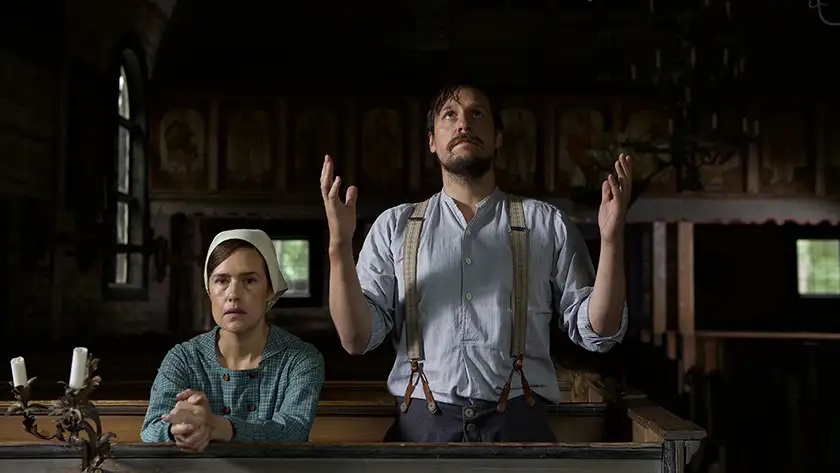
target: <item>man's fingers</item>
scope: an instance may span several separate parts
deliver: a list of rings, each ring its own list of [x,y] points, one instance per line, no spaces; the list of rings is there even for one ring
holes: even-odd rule
[[[628,155],[624,155],[622,162],[623,167],[627,178],[626,189],[625,191],[629,199],[632,188],[633,173],[632,162],[632,158]]]
[[[338,197],[338,192],[340,188],[341,184],[341,180],[340,176],[336,176],[333,181],[328,194],[328,200],[336,200]]]
[[[324,163],[322,167],[320,182],[322,197],[326,199],[332,184],[333,178],[333,164],[331,158],[327,154],[324,159]]]
[[[354,186],[349,186],[346,192],[346,205],[351,208],[355,206],[357,200],[358,194],[358,189]]]
[[[620,194],[619,193],[620,191],[618,182],[615,177],[611,174],[608,177],[608,180],[609,184],[613,197],[614,198],[618,198]]]

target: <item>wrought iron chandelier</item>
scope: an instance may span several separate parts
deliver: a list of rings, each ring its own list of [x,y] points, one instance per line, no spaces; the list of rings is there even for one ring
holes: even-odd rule
[[[656,175],[670,167],[675,170],[677,191],[704,191],[700,175],[702,166],[725,164],[758,138],[760,131],[757,117],[749,117],[745,111],[741,111],[741,126],[736,128],[719,126],[719,114],[724,110],[730,112],[739,108],[737,97],[747,84],[745,49],[732,18],[732,2],[728,0],[673,0],[658,2],[650,0],[648,5],[653,31],[651,49],[643,53],[650,57],[629,64],[628,77],[633,88],[642,88],[648,93],[658,95],[669,115],[667,136],[633,141],[623,140],[617,145],[632,153],[657,156],[657,165],[653,172],[633,184],[641,193]],[[639,69],[648,71],[640,74]]]

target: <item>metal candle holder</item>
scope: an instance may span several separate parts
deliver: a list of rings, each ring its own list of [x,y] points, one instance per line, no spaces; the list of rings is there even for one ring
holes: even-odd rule
[[[88,398],[101,382],[101,377],[92,375],[97,370],[98,360],[88,356],[87,372],[83,386],[79,389],[73,388],[63,381],[59,381],[65,388],[64,396],[51,402],[49,407],[31,401],[31,387],[36,377],[31,378],[24,385],[16,386],[11,382],[13,394],[17,402],[7,409],[6,415],[22,414],[25,419],[21,422],[28,433],[42,440],[58,440],[70,447],[80,447],[82,456],[81,473],[100,473],[102,464],[111,456],[111,439],[117,436],[111,432],[103,432],[97,408]],[[56,427],[54,433],[48,435],[38,430],[35,410],[48,411],[48,415],[58,417],[55,421]]]

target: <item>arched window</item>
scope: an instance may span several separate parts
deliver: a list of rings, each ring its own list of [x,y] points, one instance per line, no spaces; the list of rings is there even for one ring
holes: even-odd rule
[[[143,85],[145,68],[140,63],[140,56],[130,48],[121,52],[118,74],[113,80],[118,92],[114,106],[117,120],[113,165],[108,182],[109,189],[108,222],[113,240],[112,250],[107,253],[104,266],[105,288],[107,299],[136,300],[147,299],[149,264],[145,249],[150,230],[149,225],[148,185],[146,164],[147,126]]]

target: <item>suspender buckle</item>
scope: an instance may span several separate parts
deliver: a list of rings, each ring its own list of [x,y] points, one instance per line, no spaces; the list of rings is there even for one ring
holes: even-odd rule
[[[406,413],[411,402],[411,396],[418,381],[421,383],[427,403],[427,408],[432,415],[438,411],[438,407],[430,389],[427,378],[423,372],[422,366],[417,359],[410,359],[411,372],[406,389],[403,402],[400,405],[400,410],[404,413]],[[417,380],[414,379],[416,374]]]
[[[520,376],[522,389],[526,404],[530,407],[533,407],[536,403],[535,399],[533,398],[531,390],[524,373],[523,366],[524,354],[520,354],[514,358],[513,365],[506,382],[501,392],[496,409],[497,413],[501,414],[505,412],[511,387],[511,384],[514,373],[519,372]]]

